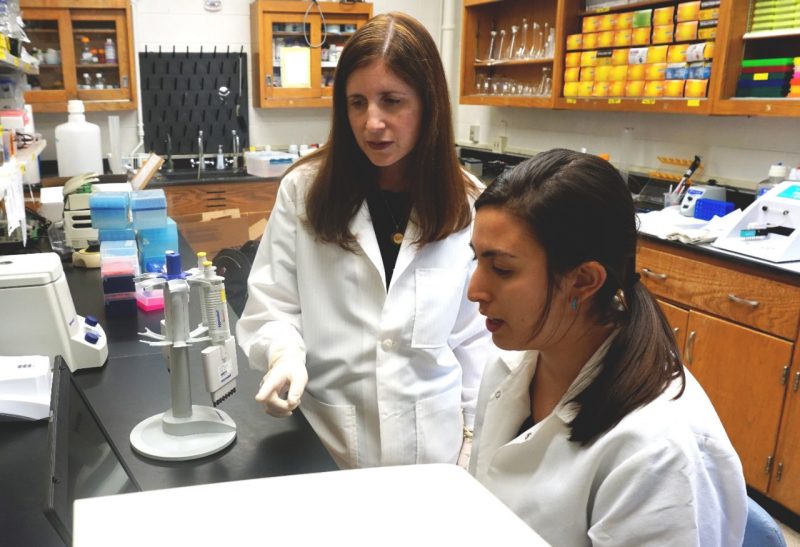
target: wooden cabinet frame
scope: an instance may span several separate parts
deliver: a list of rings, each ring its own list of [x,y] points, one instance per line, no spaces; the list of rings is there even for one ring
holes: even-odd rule
[[[605,98],[563,97],[566,36],[581,32],[581,17],[590,13],[583,10],[585,0],[462,0],[462,36],[459,98],[461,104],[621,112],[677,113],[703,115],[792,116],[800,116],[800,99],[736,99],[735,94],[741,63],[749,37],[745,35],[751,0],[721,0],[713,60],[706,98],[683,98],[611,97]],[[476,52],[487,50],[489,25],[496,24],[496,28],[509,28],[514,21],[520,21],[525,11],[537,10],[552,14],[551,24],[555,23],[556,37],[554,60],[516,61],[496,63],[491,66],[476,61]],[[495,73],[522,80],[535,78],[541,66],[552,66],[553,91],[550,97],[534,97],[507,95],[482,95],[475,92],[478,74]],[[677,0],[642,0],[591,14],[630,11],[678,4]],[[800,33],[786,39],[800,41]]]
[[[137,78],[135,72],[131,3],[123,0],[20,0],[24,21],[44,20],[57,22],[64,89],[54,90],[34,90],[26,92],[26,102],[32,105],[35,112],[67,112],[67,100],[78,99],[83,100],[86,111],[134,110],[137,106]],[[113,22],[120,84],[119,89],[104,89],[88,90],[78,89],[78,73],[81,69],[77,63],[74,42],[75,29],[73,22],[100,21]],[[89,70],[94,67],[88,65],[82,69]]]

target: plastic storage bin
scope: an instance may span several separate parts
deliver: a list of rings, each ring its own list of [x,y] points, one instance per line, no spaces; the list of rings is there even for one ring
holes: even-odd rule
[[[705,220],[709,220],[716,216],[723,217],[735,209],[735,205],[731,202],[701,198],[696,201],[694,214],[694,218]]]
[[[165,226],[167,221],[166,204],[166,198],[163,189],[152,189],[150,190],[142,190],[133,192],[131,196],[131,210],[134,228],[138,230],[160,228]]]
[[[140,273],[139,265],[138,248],[135,240],[129,240],[127,241],[101,241],[100,247],[101,269],[101,276],[110,275],[116,275],[132,271],[136,275]]]
[[[257,152],[246,151],[244,155],[247,173],[256,176],[267,178],[282,177],[286,170],[299,156],[295,154],[281,152],[267,151],[255,151]]]
[[[114,230],[124,229],[130,226],[129,210],[130,196],[129,192],[93,192],[90,197],[89,202],[91,213],[91,217],[92,227],[96,229]]]

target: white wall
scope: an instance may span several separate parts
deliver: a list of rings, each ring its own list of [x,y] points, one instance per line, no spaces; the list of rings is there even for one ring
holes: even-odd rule
[[[619,138],[624,127],[634,127],[634,143],[630,152],[632,164],[657,167],[656,155],[687,157],[698,154],[703,157],[707,174],[725,181],[754,182],[764,177],[770,163],[781,161],[800,164],[800,121],[786,118],[729,118],[683,115],[583,112],[465,106],[457,105],[461,4],[460,0],[374,0],[374,14],[401,9],[425,23],[439,45],[441,39],[443,2],[447,2],[454,20],[445,22],[444,28],[454,36],[455,50],[444,60],[449,72],[458,140],[467,142],[469,125],[481,125],[481,141],[489,145],[497,135],[506,134],[510,149],[534,152],[556,146],[585,147],[591,152],[609,152],[615,158],[620,156]],[[249,0],[223,0],[223,10],[213,13],[204,11],[203,0],[136,0],[133,4],[136,51],[177,48],[185,51],[187,44],[191,51],[231,48],[237,52],[241,46],[250,54]],[[250,106],[250,139],[253,144],[287,145],[292,142],[301,143],[324,142],[329,131],[329,111],[325,109],[256,109]],[[119,112],[123,151],[131,151],[137,143],[136,112]],[[66,120],[66,114],[37,114],[36,127],[52,144],[54,126]],[[86,118],[102,128],[105,151],[109,150],[106,113],[89,113]],[[55,146],[50,144],[44,154],[45,159],[55,159]]]

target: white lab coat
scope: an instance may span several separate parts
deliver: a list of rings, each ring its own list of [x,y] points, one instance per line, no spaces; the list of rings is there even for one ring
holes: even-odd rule
[[[473,264],[470,246],[471,226],[442,240],[420,247],[411,244],[418,232],[414,222],[409,222],[388,291],[381,256],[366,201],[349,224],[359,246],[355,254],[333,244],[322,243],[304,226],[305,195],[315,173],[313,164],[294,169],[282,180],[277,199],[250,273],[248,301],[236,329],[237,339],[254,367],[263,368],[277,347],[293,346],[305,352],[309,381],[299,407],[339,466],[349,468],[420,463],[455,463],[462,443],[462,424],[472,426],[479,382],[493,344],[476,305],[467,300],[466,291]]]
[[[652,402],[626,416],[616,426],[585,447],[568,440],[568,423],[575,415],[574,405],[565,404],[592,379],[597,360],[606,350],[611,338],[589,360],[553,413],[517,437],[518,428],[530,413],[529,386],[537,364],[538,352],[508,352],[487,366],[480,390],[470,472],[552,545],[577,546],[730,546],[741,547],[747,512],[747,499],[741,464],[708,398],[687,370],[685,393],[673,401],[677,383]]]

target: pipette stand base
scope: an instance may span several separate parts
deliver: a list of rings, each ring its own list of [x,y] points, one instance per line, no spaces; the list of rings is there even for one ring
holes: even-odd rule
[[[175,418],[170,410],[150,417],[139,423],[130,433],[130,442],[135,451],[144,456],[159,460],[172,461],[180,461],[201,458],[215,453],[229,446],[236,438],[236,424],[225,412],[215,408],[193,404],[191,416],[184,418]]]

